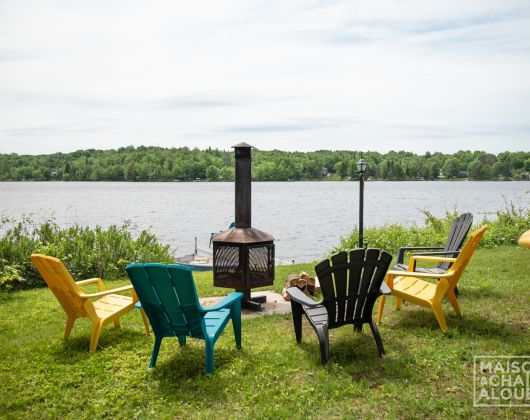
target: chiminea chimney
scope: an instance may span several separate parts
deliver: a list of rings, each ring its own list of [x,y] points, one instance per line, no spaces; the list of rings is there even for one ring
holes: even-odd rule
[[[251,298],[251,288],[273,285],[274,279],[274,237],[260,230],[251,227],[251,146],[245,143],[241,143],[235,146],[235,227],[213,237],[213,264],[214,286],[221,287],[233,288],[244,293],[245,297],[242,303],[243,307],[254,310],[261,310],[261,303],[265,302],[265,296]]]
[[[245,143],[240,143],[235,146],[235,174],[235,226],[238,228],[251,228],[251,146]]]

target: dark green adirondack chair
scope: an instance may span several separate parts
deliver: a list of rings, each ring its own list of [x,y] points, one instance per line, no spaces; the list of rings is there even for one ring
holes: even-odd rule
[[[146,264],[133,263],[127,266],[126,271],[138,296],[142,307],[147,315],[155,336],[155,341],[150,364],[150,369],[155,367],[161,343],[163,337],[177,337],[181,346],[185,345],[187,337],[205,340],[206,364],[205,370],[207,375],[213,374],[214,368],[214,344],[229,321],[231,319],[237,348],[241,349],[241,301],[243,294],[239,292],[233,292],[216,305],[209,307],[202,307],[199,302],[191,270],[177,265],[170,265],[150,263]]]

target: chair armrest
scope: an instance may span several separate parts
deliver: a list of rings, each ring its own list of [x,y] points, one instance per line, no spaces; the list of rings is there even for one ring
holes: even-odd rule
[[[98,288],[100,292],[106,290],[105,286],[101,278],[93,278],[89,279],[77,281],[76,282],[77,286],[81,286],[98,282]]]
[[[428,252],[414,253],[413,256],[429,256],[448,255],[454,255],[458,256],[459,253],[460,255],[460,250],[456,250],[458,251],[448,251],[432,252]]]
[[[381,285],[380,289],[380,293],[386,295],[391,295],[392,293],[392,292],[388,285],[384,282]]]
[[[109,294],[123,292],[123,291],[127,291],[133,289],[133,285],[126,285],[128,286],[124,286],[99,292],[95,293],[85,294],[87,293],[81,293],[79,296],[83,298],[92,298],[101,297]]]
[[[427,255],[412,255],[409,261],[409,267],[412,262],[417,261],[421,261],[440,262],[455,262],[458,258],[450,257],[431,256]]]
[[[405,246],[407,247],[402,247],[398,249],[398,253],[397,262],[398,264],[402,264],[404,260],[404,258],[405,252],[409,251],[420,250],[432,250],[443,249],[443,247],[437,246],[425,246],[421,247],[409,246]]]
[[[233,292],[228,295],[222,300],[216,304],[212,306],[208,307],[202,307],[201,305],[201,312],[208,312],[226,308],[229,307],[236,302],[241,300],[244,296],[243,293],[239,292]]]
[[[457,257],[460,251],[443,251],[439,252],[414,253],[409,260],[408,271],[416,271],[416,265],[417,261],[443,262],[454,262],[450,258],[444,259],[441,257],[436,257],[439,255],[455,255],[455,253]],[[453,260],[457,259],[452,259]]]
[[[405,277],[426,278],[439,279],[444,278],[448,278],[452,276],[452,274],[443,273],[443,274],[426,273],[420,272],[410,271],[390,270],[387,272],[387,276],[398,277]]]
[[[298,287],[292,287],[286,288],[286,291],[289,296],[291,300],[303,305],[313,307],[317,306],[322,304],[322,302],[316,302],[303,293]]]

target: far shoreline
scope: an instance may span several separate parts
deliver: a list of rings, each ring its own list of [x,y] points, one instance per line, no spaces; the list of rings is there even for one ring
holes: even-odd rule
[[[172,180],[33,180],[0,180],[0,183],[132,183],[218,183],[233,183],[234,180]],[[441,182],[476,182],[480,183],[485,182],[529,182],[530,179],[478,179],[453,178],[447,179],[370,179],[365,179],[365,182]],[[283,183],[306,182],[358,182],[358,178],[353,179],[317,179],[295,180],[252,180],[252,182],[263,183]]]

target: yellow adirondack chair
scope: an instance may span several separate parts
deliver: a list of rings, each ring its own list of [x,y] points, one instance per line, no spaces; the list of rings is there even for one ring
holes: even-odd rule
[[[387,272],[387,283],[396,299],[397,310],[401,308],[401,302],[405,300],[428,308],[433,311],[442,331],[447,332],[448,328],[444,317],[441,302],[446,295],[458,316],[462,314],[454,290],[457,284],[486,230],[488,225],[484,226],[472,233],[457,258],[453,258],[430,256],[411,256],[407,272],[394,270]],[[454,263],[444,274],[414,272],[414,267],[417,261],[446,262]],[[381,322],[386,295],[382,295],[379,302],[377,324]],[[423,279],[438,279],[439,283],[433,284]]]
[[[67,320],[63,340],[67,340],[77,318],[88,317],[92,323],[92,330],[89,351],[95,352],[103,326],[112,321],[116,327],[120,327],[120,317],[135,308],[135,304],[138,300],[132,285],[107,290],[101,278],[93,278],[76,282],[61,261],[56,258],[39,254],[32,254],[31,259],[46,283],[58,300],[67,314]],[[80,287],[92,283],[98,283],[99,293],[84,293]],[[148,321],[142,308],[141,313],[147,334],[149,335]],[[133,297],[115,293],[131,290]]]

